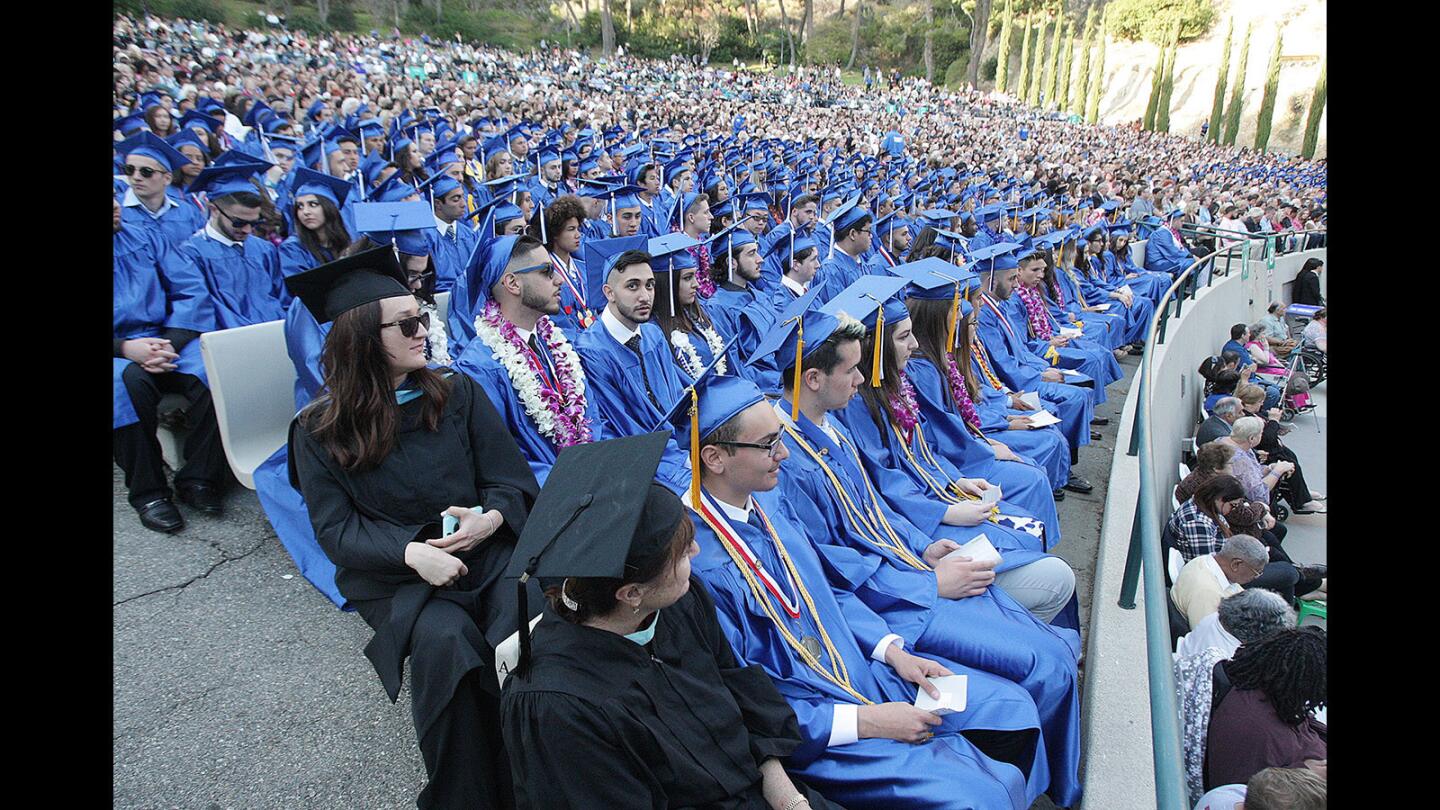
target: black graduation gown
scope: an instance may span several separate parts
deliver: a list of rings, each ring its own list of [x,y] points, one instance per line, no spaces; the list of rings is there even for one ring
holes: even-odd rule
[[[538,491],[535,478],[490,400],[467,375],[449,373],[450,392],[437,431],[426,430],[420,420],[423,396],[400,405],[397,436],[391,452],[377,468],[361,472],[345,471],[302,425],[303,414],[291,424],[289,453],[291,479],[303,493],[318,543],[337,567],[336,585],[376,633],[365,650],[393,703],[399,695],[404,658],[411,657],[412,715],[430,780],[420,806],[484,806],[477,794],[502,795],[509,789],[494,787],[506,781],[499,737],[484,717],[494,717],[499,691],[493,672],[493,644],[517,626],[514,590],[497,586]],[[460,556],[469,572],[446,589],[430,585],[403,562],[406,544],[441,536],[441,512],[452,505],[500,510],[506,520],[499,531]],[[500,775],[471,763],[477,745],[485,749],[480,755],[499,763]]]
[[[792,753],[801,743],[796,716],[759,666],[739,667],[716,619],[713,601],[700,583],[692,578],[687,595],[660,612],[653,641],[644,647],[611,632],[565,622],[548,608],[534,631],[531,664],[525,675],[508,680],[501,702],[502,726],[511,761],[518,808],[690,808],[710,810],[769,807],[763,799],[759,762]],[[839,807],[797,782],[815,808]]]

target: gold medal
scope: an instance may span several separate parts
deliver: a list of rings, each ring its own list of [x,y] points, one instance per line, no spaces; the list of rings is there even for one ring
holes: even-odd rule
[[[802,637],[801,644],[804,649],[817,659],[820,659],[821,649],[821,645],[818,639],[812,636],[807,636]]]

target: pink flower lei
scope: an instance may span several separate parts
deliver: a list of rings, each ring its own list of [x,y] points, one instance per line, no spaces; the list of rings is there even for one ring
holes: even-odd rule
[[[907,375],[902,371],[900,375],[898,394],[887,396],[887,410],[907,443],[910,439],[919,420],[919,411],[914,389],[909,380]]]
[[[1015,290],[1025,307],[1029,324],[1036,337],[1043,340],[1048,340],[1054,335],[1043,303],[1041,294],[1038,289],[1030,288],[1020,285]]]
[[[701,244],[686,249],[690,254],[696,258],[698,266],[696,271],[697,289],[697,296],[701,299],[709,299],[716,291],[716,286],[710,274],[711,262],[709,251],[707,245]],[[672,226],[672,232],[678,232],[683,229]]]
[[[946,364],[947,380],[952,396],[959,408],[962,418],[966,424],[978,431],[981,427],[980,419],[976,408],[966,388],[964,379],[958,368],[958,364],[952,360]]]
[[[539,399],[553,421],[553,435],[548,437],[557,450],[592,441],[591,427],[585,413],[586,401],[583,392],[583,382],[579,382],[573,377],[579,367],[577,357],[562,333],[558,333],[548,317],[542,316],[537,322],[535,332],[555,360],[554,388],[546,384],[546,377],[533,363],[531,367]],[[490,299],[482,311],[482,320],[496,330],[513,351],[526,355],[532,354],[530,347],[519,335],[516,326],[501,315],[498,304]]]

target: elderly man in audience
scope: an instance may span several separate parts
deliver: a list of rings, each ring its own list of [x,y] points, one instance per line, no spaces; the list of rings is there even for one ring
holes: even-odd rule
[[[1264,545],[1256,538],[1246,535],[1234,535],[1227,538],[1218,550],[1194,557],[1185,566],[1170,591],[1172,602],[1186,617],[1192,628],[1217,611],[1223,598],[1240,592],[1246,586],[1261,576],[1268,562],[1268,553]]]
[[[1261,319],[1259,324],[1262,328],[1262,334],[1271,351],[1280,357],[1286,357],[1296,346],[1298,342],[1291,338],[1289,329],[1284,320],[1284,305],[1279,301],[1273,301],[1268,305],[1266,316]]]
[[[1243,416],[1243,407],[1241,402],[1236,396],[1225,396],[1217,401],[1210,416],[1201,423],[1195,438],[1197,445],[1205,445],[1217,439],[1230,435],[1234,422]]]

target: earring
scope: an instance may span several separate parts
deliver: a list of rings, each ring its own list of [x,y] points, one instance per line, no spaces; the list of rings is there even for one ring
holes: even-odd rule
[[[632,607],[632,613],[634,614],[638,614],[641,608],[637,605]]]

